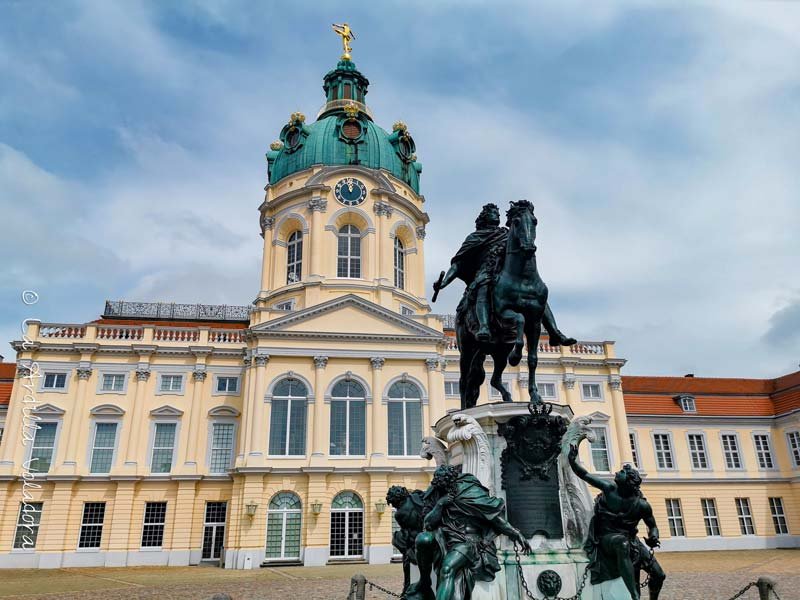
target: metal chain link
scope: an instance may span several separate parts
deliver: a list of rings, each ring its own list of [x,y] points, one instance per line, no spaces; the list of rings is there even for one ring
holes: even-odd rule
[[[777,600],[781,600],[781,599],[776,590],[772,586],[771,591],[772,593],[776,599]]]
[[[514,542],[515,559],[517,566],[518,579],[527,597],[531,600],[536,600],[535,596],[531,593],[523,574],[519,550],[519,546]],[[580,600],[582,592],[586,584],[590,569],[586,568],[579,586],[575,595],[568,597],[554,596],[550,597],[544,596],[545,600]]]
[[[751,588],[756,585],[756,582],[750,582],[750,583],[729,599],[730,600],[735,600],[740,597]]]
[[[391,597],[397,598],[401,598],[405,597],[401,594],[395,593],[373,582],[366,580],[366,583],[370,590],[377,589],[377,590],[386,594]]]

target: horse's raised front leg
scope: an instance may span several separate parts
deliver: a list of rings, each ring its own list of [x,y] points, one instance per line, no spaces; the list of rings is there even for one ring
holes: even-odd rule
[[[535,374],[538,362],[538,352],[539,340],[541,333],[541,322],[538,318],[530,316],[525,322],[525,334],[528,344],[528,354],[527,359],[529,375],[528,380],[528,389],[530,397],[530,401],[535,404],[542,404],[542,399],[537,388],[535,378]]]
[[[513,402],[511,394],[509,393],[502,380],[502,375],[505,369],[509,353],[507,349],[508,345],[503,345],[491,353],[494,364],[492,377],[490,381],[492,386],[499,391],[504,402]]]
[[[520,363],[525,343],[524,332],[525,334],[525,319],[523,315],[509,308],[502,310],[501,317],[503,321],[515,321],[516,336],[513,348],[508,356],[508,364],[512,366],[516,366]]]

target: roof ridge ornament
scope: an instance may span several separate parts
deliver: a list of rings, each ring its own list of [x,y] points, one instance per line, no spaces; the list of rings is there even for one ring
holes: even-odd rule
[[[343,53],[341,57],[342,60],[351,60],[351,53],[352,49],[350,42],[356,38],[355,34],[346,22],[341,24],[332,24],[332,28],[335,34],[340,35],[343,47]]]

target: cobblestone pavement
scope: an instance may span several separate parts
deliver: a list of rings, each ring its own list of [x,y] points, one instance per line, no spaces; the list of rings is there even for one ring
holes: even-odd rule
[[[251,571],[234,571],[200,567],[174,568],[69,569],[50,571],[24,570],[0,570],[0,597],[57,600],[119,600],[133,598],[149,599],[206,600],[216,593],[227,593],[235,600],[345,600],[349,589],[350,575],[360,571],[370,580],[392,590],[400,590],[402,578],[399,564],[374,566],[355,564],[313,568],[296,567],[268,568]],[[790,550],[744,552],[659,553],[659,559],[669,575],[661,598],[665,600],[727,600],[745,585],[763,575],[776,579],[781,600],[800,600],[800,551]],[[373,590],[366,595],[369,600],[387,600],[387,595]],[[759,596],[754,588],[743,596],[743,600],[756,600]]]

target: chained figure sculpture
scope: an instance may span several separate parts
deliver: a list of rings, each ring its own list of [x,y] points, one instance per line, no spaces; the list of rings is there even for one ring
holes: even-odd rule
[[[415,539],[423,530],[423,519],[424,499],[422,490],[410,491],[402,486],[393,486],[387,491],[386,500],[396,511],[394,517],[400,528],[393,533],[392,540],[393,546],[399,550],[403,557],[403,570],[404,580],[402,594],[406,595],[411,589],[410,573],[412,564],[418,564],[415,549]],[[428,580],[430,580],[430,565],[428,565]]]
[[[522,533],[505,520],[505,504],[503,500],[492,496],[473,474],[459,472],[458,468],[448,465],[436,468],[431,485],[424,494],[426,512],[423,521],[424,531],[417,536],[415,544],[417,561],[420,567],[421,577],[414,592],[406,595],[407,600],[470,600],[476,581],[492,581],[500,568],[494,541],[497,535],[503,534],[522,546],[526,554],[532,550]],[[431,568],[436,568],[437,590],[433,592],[430,578]]]
[[[613,481],[606,481],[589,473],[578,461],[578,447],[573,445],[568,453],[569,463],[576,475],[591,485],[601,490],[595,501],[594,514],[589,526],[589,532],[584,547],[590,561],[588,567],[591,574],[591,583],[595,585],[621,577],[633,600],[639,600],[639,573],[642,569],[649,574],[648,588],[651,600],[657,600],[665,579],[665,574],[650,550],[660,545],[658,528],[650,505],[641,492],[641,477],[635,468],[627,464],[616,473]],[[644,544],[638,537],[638,524],[640,520],[646,525],[648,534]]]

